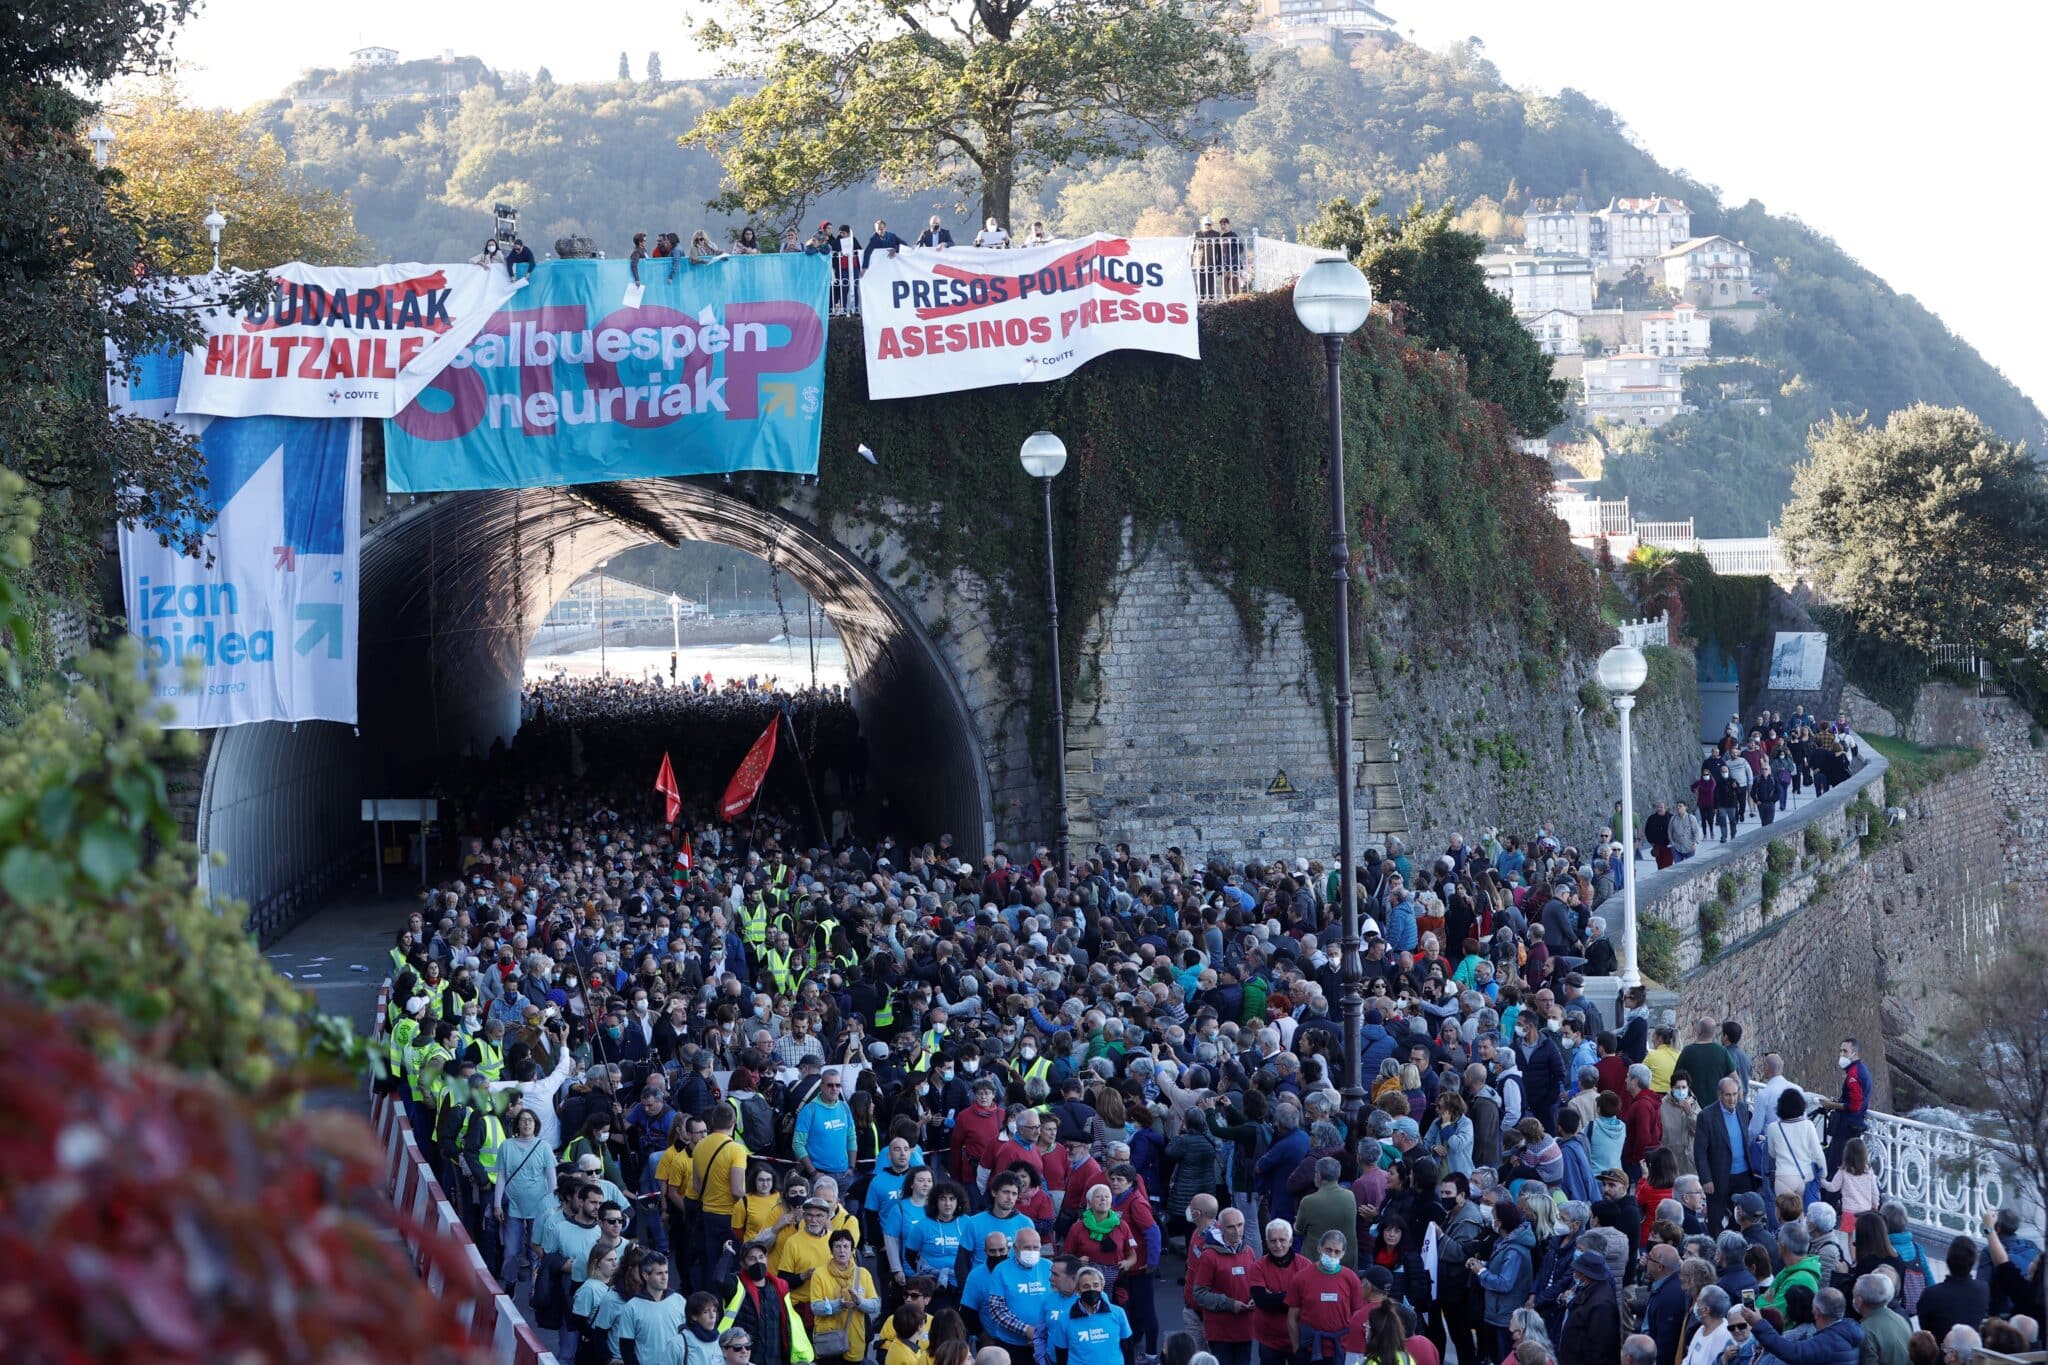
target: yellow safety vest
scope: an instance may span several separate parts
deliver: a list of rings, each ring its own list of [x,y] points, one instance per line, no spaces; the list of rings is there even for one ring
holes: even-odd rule
[[[432,1043],[419,1053],[412,1077],[412,1093],[416,1102],[438,1102],[447,1080],[446,1074],[438,1068],[452,1056],[449,1050],[438,1043]]]
[[[793,952],[770,949],[767,954],[770,975],[777,991],[786,996],[795,994],[797,975],[792,969],[794,956]]]
[[[791,1365],[807,1365],[815,1359],[811,1340],[795,1307],[786,1294],[782,1296],[788,1327],[788,1354]],[[741,1303],[746,1292],[745,1284],[736,1284],[732,1296],[725,1306],[725,1311],[718,1330],[722,1334],[733,1327]]]
[[[876,1010],[873,1021],[877,1029],[885,1029],[894,1025],[894,1005],[897,993],[896,988],[892,986],[887,990],[884,1000]]]
[[[477,1061],[478,1075],[487,1081],[494,1082],[501,1078],[503,1066],[503,1052],[502,1047],[494,1045],[480,1035],[472,1040],[477,1051]]]
[[[932,1059],[938,1055],[943,1045],[943,1039],[936,1029],[927,1029],[921,1037],[917,1065],[919,1069],[928,1067]]]
[[[1050,1061],[1045,1055],[1041,1054],[1026,1067],[1020,1078],[1021,1083],[1028,1084],[1033,1079],[1045,1078],[1049,1075]]]
[[[765,947],[767,930],[767,913],[764,905],[757,903],[743,903],[739,911],[743,936],[748,946],[757,953]]]
[[[408,1017],[403,1017],[393,1026],[387,1042],[387,1061],[390,1072],[394,1077],[409,1075],[412,1070],[416,1054],[413,1044],[419,1030],[418,1022]]]
[[[502,1121],[495,1113],[483,1114],[484,1124],[483,1140],[478,1155],[479,1165],[487,1172],[494,1172],[499,1148],[506,1136]],[[465,1136],[467,1124],[465,1119]]]

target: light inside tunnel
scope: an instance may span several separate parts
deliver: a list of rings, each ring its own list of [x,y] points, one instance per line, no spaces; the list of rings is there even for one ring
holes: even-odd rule
[[[365,531],[362,556],[359,727],[248,725],[216,734],[199,797],[200,848],[228,859],[207,873],[209,890],[262,907],[297,896],[311,896],[340,869],[367,867],[371,856],[360,800],[428,796],[451,766],[512,738],[519,724],[521,674],[531,641],[552,604],[595,566],[643,544],[707,540],[766,560],[815,599],[841,643],[886,831],[916,840],[951,833],[964,851],[980,851],[993,839],[992,799],[980,742],[960,689],[912,611],[848,548],[785,509],[763,505],[730,487],[673,480],[643,480],[596,487],[452,492],[393,507]]]

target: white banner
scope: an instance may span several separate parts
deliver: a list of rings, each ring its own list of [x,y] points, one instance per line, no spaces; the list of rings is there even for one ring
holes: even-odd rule
[[[165,354],[143,359],[111,393],[113,407],[135,415],[176,423],[195,434],[204,456],[208,504],[213,511],[200,557],[187,557],[152,533],[125,525],[120,528],[120,551],[128,628],[142,643],[154,696],[175,709],[172,728],[211,728],[268,720],[356,722],[361,421],[267,416],[239,418],[177,415],[181,358]],[[196,681],[184,676],[190,664],[199,665]]]
[[[525,283],[512,280],[502,266],[399,264],[369,267],[320,267],[294,262],[270,270],[274,286],[265,304],[246,314],[205,308],[199,316],[208,341],[185,356],[179,412],[225,416],[395,417],[477,336],[491,315]],[[221,288],[210,276],[189,280],[186,301],[195,304]]]
[[[1064,378],[1098,355],[1135,348],[1198,360],[1197,291],[1186,243],[1170,239],[1131,240],[1099,235],[1015,250],[905,248],[896,255],[875,254],[860,282],[869,398],[886,399]]]
[[[1769,690],[1818,691],[1823,687],[1827,652],[1827,636],[1821,632],[1777,632],[1775,637],[1767,684]]]

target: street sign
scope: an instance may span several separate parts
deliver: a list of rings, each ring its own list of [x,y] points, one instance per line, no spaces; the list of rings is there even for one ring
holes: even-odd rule
[[[1277,770],[1266,790],[1266,795],[1286,795],[1295,793],[1296,789],[1287,776],[1284,770]]]

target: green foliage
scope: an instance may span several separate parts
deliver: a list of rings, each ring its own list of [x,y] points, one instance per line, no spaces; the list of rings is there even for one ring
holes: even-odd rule
[[[1470,387],[1477,397],[1501,404],[1517,432],[1537,436],[1561,422],[1567,384],[1551,377],[1552,363],[1529,332],[1515,318],[1510,302],[1489,287],[1477,260],[1487,246],[1482,238],[1454,229],[1449,207],[1430,212],[1415,204],[1398,224],[1375,212],[1377,198],[1355,207],[1347,198],[1330,201],[1302,235],[1310,243],[1344,251],[1369,276],[1376,299],[1397,308],[1411,335],[1429,346],[1454,352],[1464,358]]]
[[[1499,731],[1492,736],[1475,738],[1472,742],[1473,762],[1483,758],[1493,758],[1503,774],[1533,770],[1535,765],[1533,759],[1513,735],[1506,731]]]
[[[1847,680],[1903,721],[1912,717],[1920,688],[1933,676],[1932,659],[1913,644],[1895,641],[1862,629],[1852,615],[1840,606],[1815,604],[1808,607],[1809,616],[1828,636],[1829,658],[1841,666]]]
[[[1760,902],[1762,913],[1767,917],[1773,908],[1776,896],[1783,886],[1783,873],[1775,868],[1767,867],[1761,877]],[[1773,840],[1773,847],[1783,847]]]
[[[1648,669],[1646,680],[1636,694],[1639,705],[1646,705],[1661,697],[1697,697],[1697,675],[1696,664],[1690,652],[1675,646],[1647,645],[1642,650]]]
[[[2024,648],[2048,597],[2048,481],[2023,444],[2005,442],[1969,412],[1918,405],[1892,414],[1881,430],[1841,416],[1813,433],[1811,460],[1798,471],[1779,533],[1789,557],[1808,570],[1817,589],[1835,600],[1863,631],[1897,644],[1939,641],[1985,646],[2006,642]]]
[[[1806,853],[1822,859],[1832,856],[1835,850],[1834,842],[1817,822],[1806,826],[1802,838],[1803,847]]]
[[[1797,860],[1797,855],[1793,849],[1782,840],[1773,839],[1768,842],[1766,849],[1766,871],[1780,876],[1792,870]]]
[[[1656,982],[1667,985],[1675,984],[1678,975],[1677,960],[1678,935],[1675,927],[1665,921],[1642,915],[1637,920],[1638,943],[1637,947],[1638,967],[1642,974]]]
[[[806,0],[727,0],[725,16],[695,26],[706,47],[727,55],[727,74],[760,83],[699,120],[682,141],[718,154],[727,176],[716,205],[797,222],[812,203],[870,179],[979,195],[979,215],[1011,224],[1014,192],[1071,163],[1111,164],[1136,155],[1149,143],[1192,149],[1201,145],[1205,103],[1250,97],[1258,80],[1242,40],[1250,11],[1199,6],[1187,0],[974,0],[962,12],[932,0],[838,9],[825,24]]]
[[[1040,492],[1017,466],[1015,450],[1040,427],[1065,435],[1072,459],[1054,486],[1064,659],[1077,668],[1081,634],[1112,585],[1128,528],[1141,548],[1168,530],[1234,594],[1249,639],[1257,639],[1259,602],[1275,591],[1300,608],[1323,686],[1332,678],[1324,375],[1318,343],[1301,330],[1286,296],[1271,293],[1203,309],[1200,365],[1131,353],[1104,357],[1064,382],[888,402],[827,404],[818,493],[821,517],[895,525],[912,555],[943,579],[963,571],[987,593],[1003,652],[1025,651],[1039,678],[1040,631],[1018,627],[1043,618]],[[1454,648],[1471,615],[1508,613],[1539,653],[1593,644],[1590,580],[1542,499],[1549,471],[1517,450],[1496,409],[1473,402],[1460,386],[1458,366],[1409,342],[1380,318],[1346,342],[1343,389],[1353,570],[1367,609],[1353,612],[1354,629],[1367,635],[1372,595],[1395,579],[1407,584],[1411,617]],[[835,394],[865,390],[858,322],[834,326],[827,348],[827,383]],[[973,516],[906,516],[903,509],[974,508]],[[854,454],[863,441],[879,454],[879,469]]]
[[[1686,552],[1674,556],[1673,567],[1679,578],[1685,631],[1693,639],[1703,644],[1713,642],[1732,652],[1736,645],[1752,638],[1760,628],[1764,602],[1773,584],[1764,576],[1716,574],[1702,553]]]
[[[191,758],[192,735],[162,730],[132,643],[75,661],[78,684],[54,680],[12,697],[19,719],[0,731],[0,910],[9,928],[8,952],[0,957],[0,983],[47,1004],[92,1001],[121,1025],[95,1038],[106,1049],[136,1048],[186,1070],[217,1074],[242,1090],[259,1091],[311,1052],[320,1027],[307,1000],[274,971],[242,930],[240,913],[215,911],[195,885],[194,855],[168,802],[162,764]],[[15,648],[29,636],[24,590],[39,508],[16,476],[0,472],[0,626]],[[5,659],[8,690],[21,686],[12,651]]]
[[[1887,788],[1903,795],[1913,795],[1942,778],[1975,766],[1984,756],[1982,751],[1972,747],[1949,745],[1925,746],[1903,738],[1880,736],[1863,736],[1863,742],[1888,760]]]
[[[1730,905],[1736,900],[1739,888],[1733,874],[1724,872],[1717,877],[1715,885],[1717,899]]]
[[[1617,724],[1617,714],[1612,703],[1612,699],[1596,678],[1590,678],[1580,684],[1577,693],[1580,704],[1590,716],[1610,726]]]
[[[1882,806],[1871,799],[1870,788],[1865,788],[1845,811],[1845,816],[1852,832],[1860,826],[1865,831],[1856,836],[1860,853],[1866,856],[1878,850],[1892,839],[1894,831],[1886,822]]]

